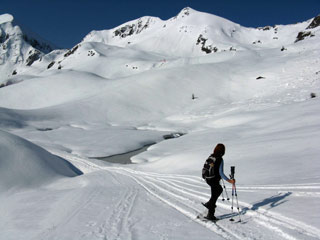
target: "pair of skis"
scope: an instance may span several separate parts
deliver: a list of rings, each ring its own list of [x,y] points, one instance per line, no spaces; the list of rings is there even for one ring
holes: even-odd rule
[[[237,215],[236,213],[230,213],[228,214],[221,215],[217,217],[215,218],[217,219],[211,219],[207,218],[204,214],[199,214],[197,217],[197,219],[201,220],[205,222],[214,222],[214,223],[221,220],[228,219],[231,221],[231,219]]]

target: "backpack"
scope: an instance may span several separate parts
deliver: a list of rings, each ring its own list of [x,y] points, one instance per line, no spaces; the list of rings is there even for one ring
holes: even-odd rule
[[[214,165],[216,161],[216,158],[212,155],[211,154],[207,160],[206,160],[202,169],[202,178],[205,179],[209,178],[213,178],[215,177],[214,170]]]

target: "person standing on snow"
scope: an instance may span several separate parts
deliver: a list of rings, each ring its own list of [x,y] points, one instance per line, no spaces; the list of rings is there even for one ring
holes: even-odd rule
[[[211,187],[211,196],[210,200],[206,203],[202,204],[209,210],[207,215],[206,218],[210,220],[217,220],[217,218],[213,215],[215,214],[216,202],[221,193],[222,193],[223,189],[220,184],[221,177],[222,178],[231,184],[235,184],[235,179],[230,179],[226,177],[223,171],[224,162],[222,157],[225,153],[225,147],[223,144],[219,143],[215,148],[213,152],[208,158],[206,161],[202,170],[202,177],[206,180],[207,184]]]

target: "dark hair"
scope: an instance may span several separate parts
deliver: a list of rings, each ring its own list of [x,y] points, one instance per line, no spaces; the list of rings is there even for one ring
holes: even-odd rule
[[[225,146],[221,143],[219,143],[215,148],[213,154],[214,152],[215,157],[216,156],[222,157],[225,153]]]

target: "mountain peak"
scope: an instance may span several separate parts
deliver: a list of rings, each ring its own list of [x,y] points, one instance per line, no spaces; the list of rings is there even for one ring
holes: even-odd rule
[[[1,15],[0,16],[0,24],[2,24],[7,22],[11,22],[15,19],[14,18],[11,14],[3,14]]]
[[[187,16],[191,14],[189,13],[196,12],[195,10],[189,7],[187,7],[183,8],[179,13],[178,16]]]

